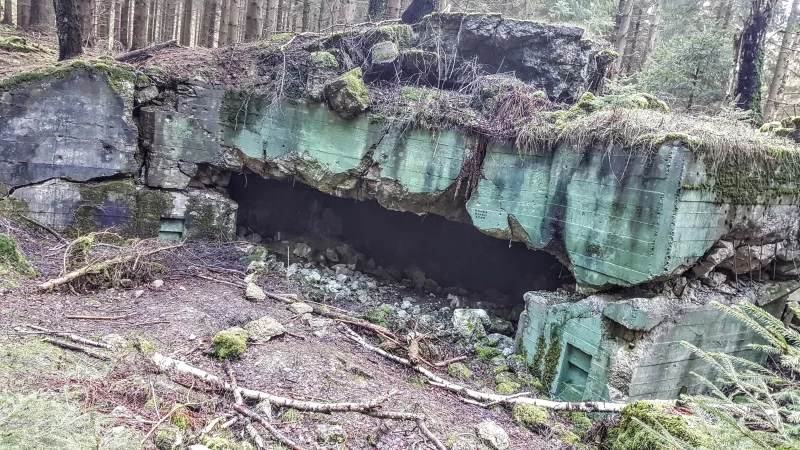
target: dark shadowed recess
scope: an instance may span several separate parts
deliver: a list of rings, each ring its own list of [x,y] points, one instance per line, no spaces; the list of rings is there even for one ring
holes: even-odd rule
[[[388,269],[391,265],[403,270],[415,265],[442,287],[457,287],[481,294],[481,300],[509,304],[518,303],[527,290],[552,290],[573,280],[568,270],[548,253],[527,249],[524,244],[496,239],[480,232],[468,224],[454,222],[432,214],[421,216],[411,213],[387,210],[374,201],[359,201],[329,196],[300,183],[265,179],[253,174],[232,176],[229,188],[230,195],[239,205],[238,224],[262,235],[265,239],[273,236],[279,231],[344,241]]]

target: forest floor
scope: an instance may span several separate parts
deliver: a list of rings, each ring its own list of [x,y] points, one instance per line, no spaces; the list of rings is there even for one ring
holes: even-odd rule
[[[194,434],[230,408],[234,399],[191,377],[164,374],[132,344],[146,339],[158,352],[225,378],[223,364],[207,351],[216,332],[266,316],[275,318],[290,332],[259,345],[249,345],[245,355],[230,364],[241,386],[291,398],[325,403],[367,401],[393,390],[398,392],[381,409],[426,414],[430,430],[451,448],[474,449],[487,448],[476,436],[476,426],[484,420],[492,420],[507,432],[513,449],[571,448],[549,436],[538,435],[516,423],[505,407],[483,408],[463,403],[456,395],[420,381],[416,372],[386,359],[349,340],[333,321],[323,328],[304,323],[281,302],[270,300],[255,302],[244,299],[244,289],[195,276],[204,273],[218,280],[240,282],[245,269],[240,248],[248,243],[190,243],[163,256],[161,262],[169,269],[160,288],[151,283],[122,289],[105,289],[93,292],[62,292],[36,293],[35,285],[60,274],[64,245],[50,237],[3,220],[1,231],[13,236],[21,250],[41,274],[37,277],[18,280],[6,279],[0,289],[0,402],[0,449],[79,448],[117,449],[155,448],[153,427],[176,407],[178,411],[159,428],[169,428],[171,421],[185,428],[184,435]],[[303,448],[400,449],[433,448],[412,422],[384,420],[351,413],[322,414],[291,411],[273,408],[276,427]],[[32,334],[28,324],[118,344],[107,362],[43,342],[43,334]],[[265,291],[306,296],[301,282],[283,275],[271,274],[258,281]],[[455,380],[481,390],[492,384],[489,363],[478,358],[472,351],[465,363],[476,374],[472,380]],[[241,448],[243,428],[238,423],[226,431],[214,431],[206,441],[210,448]],[[343,427],[344,442],[322,443],[326,425]],[[357,311],[364,306],[346,299],[329,303],[344,310]],[[451,380],[445,368],[438,374]]]

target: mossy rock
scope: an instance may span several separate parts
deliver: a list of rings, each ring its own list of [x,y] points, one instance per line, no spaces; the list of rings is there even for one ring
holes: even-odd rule
[[[381,41],[373,46],[370,51],[370,59],[373,65],[384,65],[394,63],[399,57],[399,52],[397,47],[392,41]]]
[[[12,53],[16,52],[21,53],[35,53],[35,52],[52,54],[54,52],[39,46],[28,44],[25,38],[17,36],[11,36],[7,38],[0,38],[0,49]]]
[[[473,372],[465,365],[461,363],[453,363],[448,366],[448,374],[454,378],[459,379],[471,379],[473,376]]]
[[[182,439],[180,436],[180,429],[175,426],[160,426],[154,435],[153,440],[156,449],[161,450],[172,450],[180,448],[180,443]]]
[[[212,352],[221,360],[241,357],[245,353],[246,349],[247,334],[245,330],[238,327],[228,329],[218,332],[214,337],[212,341]]]
[[[325,51],[320,51],[316,52],[311,52],[311,61],[313,69],[324,70],[339,70],[339,63],[336,58],[332,53]]]
[[[431,89],[420,88],[416,87],[406,86],[401,88],[401,94],[406,101],[411,102],[430,102],[439,99],[442,91]]]
[[[516,383],[520,380],[513,374],[509,372],[501,372],[495,375],[494,380],[496,384],[508,383],[509,382]]]
[[[364,82],[361,68],[355,68],[345,73],[324,87],[325,96],[330,107],[336,111],[344,118],[352,118],[362,113],[368,109],[371,101],[370,93]]]
[[[416,36],[411,26],[404,24],[395,24],[382,26],[369,30],[364,33],[365,38],[371,43],[377,43],[383,41],[388,41],[394,44],[399,48],[405,48],[412,47],[416,40]]]
[[[538,406],[532,405],[517,404],[513,406],[512,414],[512,418],[518,423],[525,427],[535,431],[541,431],[550,427],[551,422],[546,409]]]
[[[15,274],[23,277],[36,276],[37,272],[17,247],[15,240],[10,236],[0,232],[0,275],[11,275]]]
[[[477,346],[475,350],[478,357],[483,360],[490,360],[495,357],[501,355],[500,351],[496,348],[484,346]]]
[[[690,447],[698,447],[713,448],[713,438],[699,431],[691,422],[699,419],[679,413],[669,406],[645,401],[640,401],[626,406],[621,410],[620,421],[616,435],[610,448],[614,450],[668,450],[672,448],[659,433],[667,433],[677,440],[687,443]]]

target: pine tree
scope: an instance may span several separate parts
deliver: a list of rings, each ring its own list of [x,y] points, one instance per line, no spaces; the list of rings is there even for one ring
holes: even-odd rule
[[[146,47],[148,43],[148,27],[150,7],[150,0],[134,0],[133,27],[133,34],[130,48],[134,50]]]
[[[261,5],[261,0],[248,0],[246,16],[245,32],[244,41],[258,40],[262,35],[263,27]]]
[[[14,25],[13,0],[4,0],[4,10],[3,19],[1,23],[7,25]]]
[[[793,0],[789,5],[789,14],[788,18],[781,42],[776,62],[776,66],[769,86],[768,97],[765,106],[764,116],[767,121],[774,119],[778,104],[778,93],[782,84],[785,85],[785,81],[787,76],[791,57],[794,52],[793,44],[797,31],[796,29],[800,20],[800,0]]]
[[[183,6],[182,17],[180,44],[184,46],[192,46],[192,19],[194,10],[193,5],[193,0],[184,0]]]
[[[30,22],[31,4],[31,0],[17,0],[17,28],[27,28]]]
[[[762,77],[765,53],[765,40],[767,29],[772,19],[773,10],[777,0],[751,0],[750,14],[740,35],[739,42],[738,72],[735,87],[733,94],[738,108],[751,112],[755,123],[762,123],[762,104],[761,91],[763,82]]]
[[[28,24],[28,28],[44,31],[52,29],[55,25],[55,14],[53,0],[30,0],[30,20]]]

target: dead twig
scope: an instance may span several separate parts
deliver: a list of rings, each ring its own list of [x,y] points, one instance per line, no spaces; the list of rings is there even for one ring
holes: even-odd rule
[[[65,319],[88,320],[93,320],[104,321],[106,320],[110,321],[123,319],[134,316],[139,314],[138,312],[136,313],[132,313],[124,315],[116,316],[98,316],[76,315],[69,315],[65,316],[64,315]]]
[[[468,358],[465,354],[461,356],[455,357],[450,359],[433,363],[433,365],[440,368],[445,367],[453,363],[465,360]]]
[[[231,405],[235,411],[253,420],[254,420],[267,430],[273,437],[284,445],[293,450],[303,450],[298,445],[285,436],[273,425],[265,419],[241,405],[237,404]]]
[[[68,245],[68,241],[66,239],[53,229],[25,215],[20,214],[19,216],[25,220],[41,228],[49,233],[55,237],[61,242]]]
[[[212,277],[206,276],[199,274],[192,274],[196,277],[207,280],[219,283],[228,285],[239,288],[243,288],[247,287],[243,284],[245,283],[239,284],[235,283],[224,280],[222,280]]]
[[[367,413],[369,416],[383,419],[402,420],[414,421],[424,436],[430,440],[438,450],[447,450],[447,448],[427,427],[425,423],[425,416],[417,414],[409,413],[385,411],[376,411]]]
[[[66,337],[76,342],[96,347],[112,350],[113,346],[109,344],[95,341],[80,336],[72,333],[66,332],[54,331],[41,327],[29,324],[26,324],[26,326],[33,329],[43,333],[50,334],[55,336]]]
[[[90,356],[98,359],[107,361],[112,359],[106,355],[84,347],[64,341],[48,338],[46,338],[41,341],[48,343],[64,348],[84,353]]]

